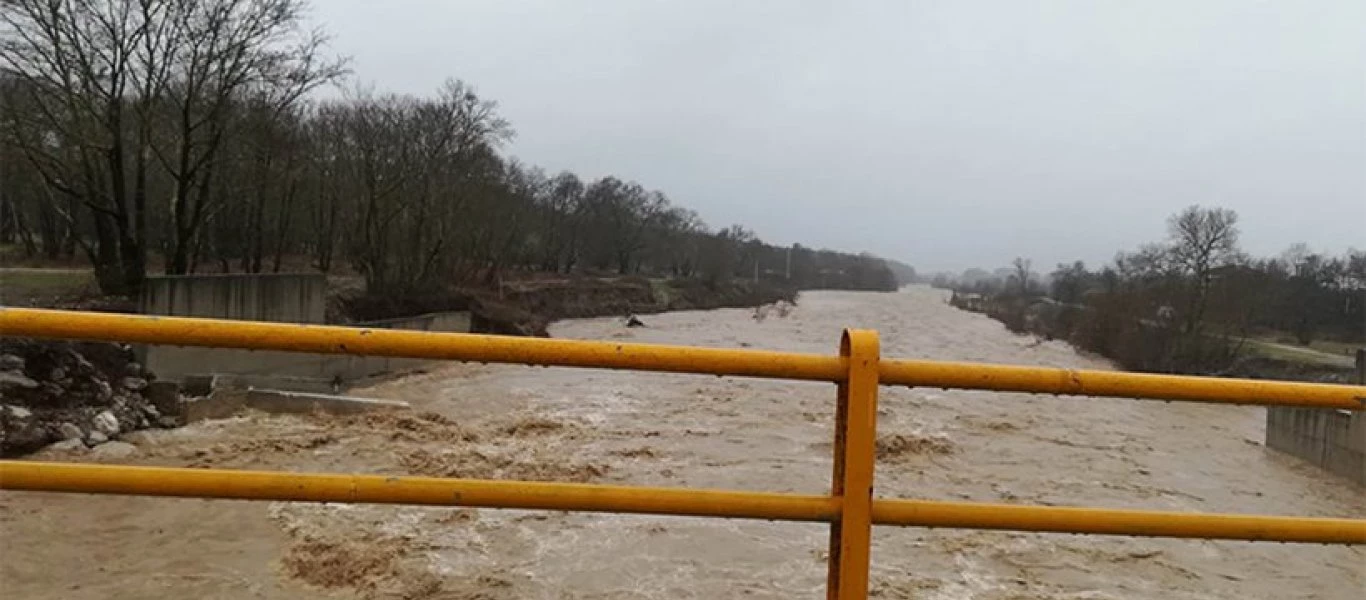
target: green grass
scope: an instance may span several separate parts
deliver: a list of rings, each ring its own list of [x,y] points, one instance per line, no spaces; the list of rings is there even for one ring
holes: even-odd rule
[[[667,307],[672,299],[672,289],[667,280],[661,279],[650,279],[651,290],[657,304]]]
[[[1352,365],[1354,361],[1352,356],[1342,353],[1342,348],[1351,346],[1346,344],[1339,344],[1328,342],[1329,346],[1322,346],[1318,348],[1297,346],[1268,340],[1246,339],[1244,349],[1249,353],[1287,362],[1318,365],[1326,365],[1339,367]],[[1319,348],[1336,348],[1337,352],[1330,352]]]
[[[1356,343],[1349,343],[1331,340],[1315,339],[1307,346],[1300,345],[1293,335],[1282,332],[1270,334],[1261,335],[1254,339],[1259,341],[1310,349],[1329,354],[1350,356],[1354,354],[1357,348],[1366,347],[1366,344]]]
[[[1358,348],[1366,347],[1366,344],[1356,344],[1327,340],[1316,340],[1310,343],[1310,348],[1329,354],[1348,356],[1353,356]]]
[[[29,305],[35,300],[58,298],[74,298],[97,293],[97,285],[90,270],[68,269],[42,269],[4,268],[0,271],[0,303],[8,305]]]

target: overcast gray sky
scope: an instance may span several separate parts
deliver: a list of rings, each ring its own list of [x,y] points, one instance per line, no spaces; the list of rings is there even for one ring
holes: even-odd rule
[[[518,132],[510,154],[551,171],[570,169],[589,179],[612,173],[663,191],[716,227],[741,222],[769,241],[875,252],[928,270],[1004,266],[1016,255],[1032,257],[1041,271],[1060,261],[1107,262],[1115,251],[1162,238],[1166,216],[1193,203],[1229,207],[1241,214],[1244,248],[1256,254],[1275,254],[1296,241],[1336,253],[1366,241],[1366,0],[1258,1],[1245,0],[837,2],[587,1],[441,1],[314,0],[314,17],[335,35],[334,50],[353,57],[356,78],[383,90],[430,94],[448,77],[461,78],[498,103]]]

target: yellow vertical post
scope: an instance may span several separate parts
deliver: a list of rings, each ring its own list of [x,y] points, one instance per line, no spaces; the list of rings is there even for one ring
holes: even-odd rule
[[[841,508],[831,527],[829,553],[827,595],[828,600],[863,600],[867,597],[870,554],[872,484],[874,472],[877,402],[880,352],[878,336],[875,331],[850,329],[845,331],[841,343],[841,356],[846,364],[846,377],[838,386],[832,495],[841,498]]]

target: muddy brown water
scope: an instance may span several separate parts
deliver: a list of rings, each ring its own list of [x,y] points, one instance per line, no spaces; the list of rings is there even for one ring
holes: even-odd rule
[[[144,598],[188,593],[203,598],[363,597],[368,598],[817,598],[823,594],[827,528],[823,525],[600,514],[188,500],[0,493],[0,596],[19,598]],[[411,401],[424,416],[343,419],[249,416],[134,437],[139,453],[120,462],[218,467],[426,474],[825,493],[829,483],[834,385],[675,375],[454,364],[357,393]],[[1366,517],[1366,494],[1357,487],[1262,447],[1264,410],[1258,408],[927,389],[882,389],[877,494],[884,496],[1063,505],[1350,517]],[[1366,548],[877,527],[874,531],[872,597],[941,599],[1112,598],[1360,598],[1366,596]],[[879,329],[884,355],[1105,369],[1107,362],[1079,355],[1064,344],[1014,336],[993,321],[948,307],[936,290],[914,288],[895,294],[808,292],[792,315],[755,321],[750,310],[687,312],[649,316],[644,328],[625,329],[617,319],[568,320],[551,328],[554,336],[833,353],[844,326]],[[47,455],[46,459],[103,460],[90,455]]]

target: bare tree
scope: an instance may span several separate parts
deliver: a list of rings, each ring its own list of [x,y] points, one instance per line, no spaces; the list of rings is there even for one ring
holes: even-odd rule
[[[1207,308],[1210,288],[1217,270],[1237,262],[1241,256],[1238,243],[1237,213],[1228,209],[1191,206],[1168,219],[1168,250],[1173,266],[1182,274],[1190,278],[1191,288],[1186,305],[1184,332],[1198,334]]]
[[[509,126],[496,112],[494,103],[480,99],[466,85],[452,80],[435,100],[361,93],[354,99],[323,105],[320,116],[328,124],[323,132],[331,141],[324,159],[331,174],[348,185],[334,191],[348,228],[346,255],[372,289],[417,289],[448,280],[459,262],[486,268],[501,256],[500,249],[508,246],[509,227],[500,227],[499,219],[510,215],[504,209],[515,208],[509,201],[505,165],[494,149],[513,134]]]
[[[153,144],[157,159],[173,180],[171,211],[174,236],[167,268],[170,273],[187,273],[193,241],[212,208],[215,162],[227,139],[237,130],[232,122],[249,102],[253,102],[271,119],[290,109],[305,93],[345,74],[345,60],[327,60],[320,55],[327,38],[320,32],[301,29],[306,4],[300,0],[203,0],[175,3],[176,9],[167,18],[178,42],[167,49],[173,59],[170,84],[166,86],[165,107],[170,124],[163,144]]]
[[[545,194],[539,198],[540,231],[538,235],[542,255],[541,268],[552,272],[567,271],[574,267],[577,259],[581,220],[581,202],[585,186],[574,173],[564,172],[550,180]]]
[[[144,149],[148,143],[146,121],[139,120],[140,108],[155,100],[164,82],[166,49],[172,36],[163,25],[172,6],[170,0],[124,1],[78,0],[11,0],[0,4],[0,66],[19,80],[15,92],[30,109],[6,111],[5,124],[30,163],[49,188],[72,199],[87,211],[94,234],[93,244],[80,240],[92,263],[102,290],[125,295],[138,289],[145,273],[148,175]],[[63,219],[74,226],[79,215],[59,209]]]
[[[1030,292],[1030,285],[1032,261],[1029,259],[1021,257],[1016,257],[1012,262],[1013,273],[1011,277],[1015,282],[1018,287],[1020,296],[1027,296]]]
[[[31,110],[6,111],[4,124],[49,188],[76,201],[87,217],[63,209],[58,212],[70,224],[87,223],[93,231],[93,243],[78,238],[90,258],[102,289],[114,293],[136,292],[145,274],[149,240],[149,197],[163,193],[169,196],[170,246],[167,271],[185,273],[198,230],[212,212],[211,198],[224,196],[214,193],[216,158],[235,128],[233,120],[250,95],[278,113],[293,105],[304,93],[344,73],[344,62],[320,57],[325,35],[300,29],[305,4],[300,0],[11,0],[0,3],[0,66],[17,78],[19,94]]]

